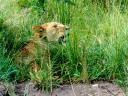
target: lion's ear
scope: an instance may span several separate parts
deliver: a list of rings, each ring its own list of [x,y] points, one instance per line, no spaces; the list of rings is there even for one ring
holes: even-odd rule
[[[44,27],[43,27],[39,25],[38,26],[34,26],[33,25],[32,30],[38,32],[43,32],[45,30]]]

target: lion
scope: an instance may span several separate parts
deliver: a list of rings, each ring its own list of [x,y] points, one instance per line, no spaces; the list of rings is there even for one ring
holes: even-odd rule
[[[24,47],[19,50],[16,54],[15,58],[16,64],[23,64],[21,65],[25,64],[29,65],[30,72],[38,72],[40,69],[40,64],[38,63],[42,63],[46,66],[43,67],[48,66],[50,55],[48,48],[48,42],[54,42],[62,44],[62,43],[66,42],[66,39],[65,38],[67,34],[66,31],[67,29],[68,31],[69,27],[60,23],[56,22],[48,22],[50,23],[46,23],[42,25],[33,26],[32,29],[34,33],[34,34],[30,40],[26,43]]]

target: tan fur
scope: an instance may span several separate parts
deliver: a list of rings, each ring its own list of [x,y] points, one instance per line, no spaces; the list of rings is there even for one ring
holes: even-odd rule
[[[48,42],[59,42],[60,38],[63,39],[64,39],[65,35],[65,31],[67,28],[68,27],[60,23],[54,22],[49,22],[51,23],[47,23],[42,25],[37,26],[33,26],[32,29],[34,31],[34,35],[33,36],[27,44],[18,52],[17,52],[15,60],[17,64],[28,64],[30,65],[30,69],[36,72],[36,71],[40,69],[39,68],[38,64],[36,61],[36,59],[40,58],[38,56],[39,53],[41,57],[40,61],[41,59],[44,62],[48,62],[49,53],[47,49],[47,45],[44,39],[45,38],[46,38]]]

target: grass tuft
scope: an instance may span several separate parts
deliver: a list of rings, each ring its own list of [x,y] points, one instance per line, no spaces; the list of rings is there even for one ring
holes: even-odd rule
[[[128,32],[128,25],[127,4],[125,0],[121,0],[121,2],[113,2],[116,0],[109,2],[100,2],[103,0],[95,0],[95,2],[91,2],[90,0],[68,0],[70,1],[64,0],[0,0],[0,44],[0,80],[14,81],[35,80],[37,79],[41,81],[42,86],[46,86],[46,88],[50,87],[55,86],[64,82],[73,81],[77,81],[82,80],[87,82],[95,80],[103,80],[114,81],[121,85],[126,87],[127,85],[128,67],[127,69],[128,47],[128,38],[127,40]],[[71,27],[69,36],[68,41],[65,46],[55,45],[49,44],[51,56],[48,67],[49,69],[48,71],[44,69],[38,73],[34,74],[33,73],[29,74],[28,70],[24,70],[29,66],[23,66],[17,67],[13,62],[13,55],[18,49],[22,47],[23,43],[27,42],[33,34],[32,29],[32,25],[39,25],[51,21],[57,21],[70,26]]]

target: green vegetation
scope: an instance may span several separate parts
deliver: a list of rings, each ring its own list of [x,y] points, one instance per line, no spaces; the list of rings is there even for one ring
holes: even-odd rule
[[[127,10],[128,6],[128,2],[125,0],[114,0],[110,2],[102,2],[102,0],[94,0],[94,3],[90,0],[0,0],[0,80],[13,81],[17,81],[34,80],[38,78],[33,74],[30,76],[28,68],[28,66],[20,66],[20,68],[16,66],[13,61],[13,54],[26,42],[30,39],[33,34],[32,29],[31,29],[33,25],[39,25],[47,22],[56,21],[70,26],[70,34],[66,46],[54,45],[49,45],[51,56],[49,64],[49,71],[42,69],[42,71],[37,74],[39,78],[37,79],[41,80],[41,84],[47,88],[49,87],[56,86],[61,83],[71,81],[76,81],[83,80],[87,82],[95,80],[104,80],[113,81],[127,88],[128,82],[127,80],[128,72],[128,14]]]

